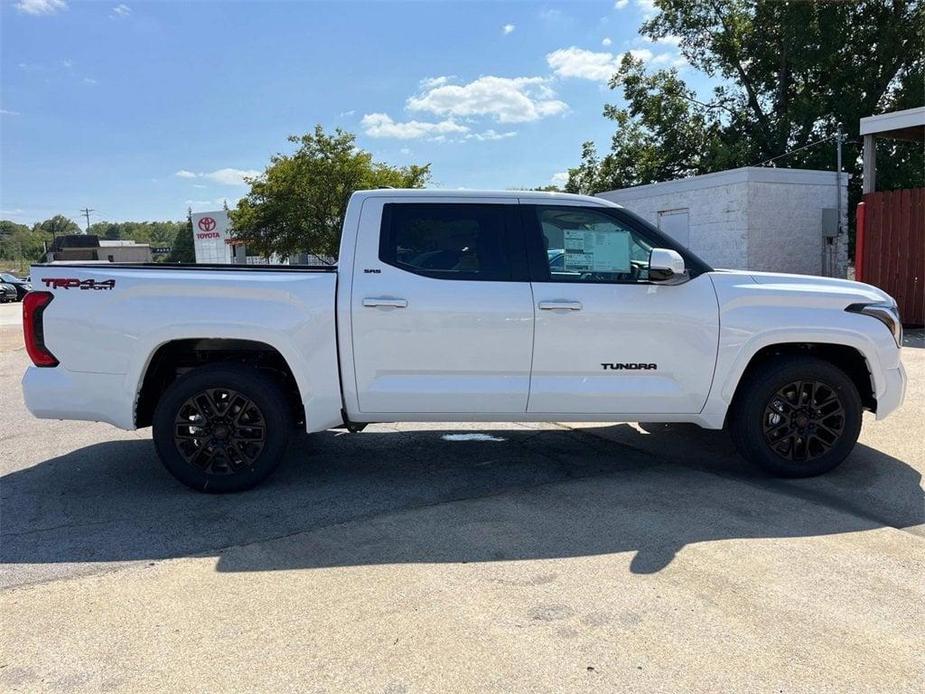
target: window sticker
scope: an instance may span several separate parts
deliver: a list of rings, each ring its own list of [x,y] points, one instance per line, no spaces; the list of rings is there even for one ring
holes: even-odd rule
[[[564,235],[565,254],[564,258],[565,272],[626,273],[631,271],[630,255],[631,237],[628,231],[617,229],[609,225],[593,225],[591,230],[565,230]]]

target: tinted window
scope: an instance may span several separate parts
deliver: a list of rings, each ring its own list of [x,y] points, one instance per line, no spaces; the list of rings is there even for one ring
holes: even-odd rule
[[[511,280],[512,276],[508,247],[508,237],[505,221],[507,214],[503,205],[455,204],[393,204],[384,205],[379,257],[383,262],[418,274],[445,279]]]
[[[570,282],[627,282],[648,280],[648,256],[653,246],[639,233],[612,216],[592,209],[579,207],[538,207],[534,208],[543,237],[550,280]]]

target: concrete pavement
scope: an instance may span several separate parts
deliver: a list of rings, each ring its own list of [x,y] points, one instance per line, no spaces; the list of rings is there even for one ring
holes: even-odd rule
[[[407,425],[371,427],[361,434],[327,433],[298,440],[280,471],[264,487],[245,494],[213,498],[187,491],[159,468],[146,430],[129,434],[104,425],[33,421],[24,410],[17,382],[27,360],[10,328],[0,328],[0,523],[2,530],[0,685],[6,691],[99,690],[518,691],[758,690],[763,691],[920,691],[925,684],[925,543],[922,478],[925,462],[921,418],[925,408],[925,351],[920,340],[903,354],[913,380],[904,410],[881,423],[867,416],[860,446],[837,472],[811,480],[768,480],[737,460],[724,434],[685,426],[621,425]]]

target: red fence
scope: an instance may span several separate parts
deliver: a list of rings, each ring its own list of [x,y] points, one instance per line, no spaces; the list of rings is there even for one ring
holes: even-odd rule
[[[896,299],[904,324],[911,326],[925,325],[925,188],[866,193],[857,211],[856,279],[879,287]]]

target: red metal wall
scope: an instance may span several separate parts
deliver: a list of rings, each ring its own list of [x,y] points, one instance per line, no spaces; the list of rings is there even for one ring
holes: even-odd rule
[[[865,194],[858,215],[858,231],[856,251],[856,279],[879,287],[896,299],[904,324],[911,326],[925,325],[925,188],[901,190],[876,192]]]

